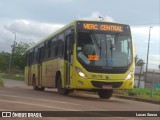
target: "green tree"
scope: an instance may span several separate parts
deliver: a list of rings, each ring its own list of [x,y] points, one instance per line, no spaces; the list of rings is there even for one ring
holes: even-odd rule
[[[9,58],[10,54],[6,52],[2,51],[0,54],[0,71],[2,71],[3,72],[8,70],[9,62]]]
[[[21,42],[22,43],[15,43],[10,47],[12,47],[12,51],[11,53],[3,52],[5,51],[0,52],[0,72],[9,72],[11,76],[12,73],[18,73],[24,71],[25,63],[25,55],[26,51],[33,43],[30,44]]]
[[[25,66],[25,54],[27,49],[33,44],[35,43],[28,43],[30,44],[21,42],[17,44],[16,42],[12,47],[12,67],[16,69],[23,70]]]

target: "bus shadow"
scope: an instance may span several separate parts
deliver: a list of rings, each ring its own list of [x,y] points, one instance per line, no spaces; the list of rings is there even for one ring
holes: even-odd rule
[[[109,99],[100,99],[98,95],[94,93],[88,93],[90,92],[86,93],[88,92],[84,93],[78,92],[73,92],[68,95],[59,95],[57,91],[58,90],[45,90],[44,92],[51,94],[57,95],[61,97],[74,99],[77,100],[83,100],[87,101],[85,100],[90,101],[102,102],[106,102],[110,103],[108,102],[115,103],[126,103],[124,101],[120,100],[117,98],[112,97]]]
[[[124,102],[119,100],[114,98],[114,97],[109,98],[111,99],[101,99],[97,96],[99,95],[90,95],[89,93],[87,97],[87,95],[79,94],[75,93],[77,94],[74,93],[67,96],[67,97],[79,100],[83,100],[87,101],[85,100],[90,101],[100,102],[104,102],[111,103],[109,102],[114,103],[126,103]]]

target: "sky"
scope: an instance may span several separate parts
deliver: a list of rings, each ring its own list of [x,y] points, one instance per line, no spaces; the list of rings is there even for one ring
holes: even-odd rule
[[[136,53],[140,59],[146,61],[147,55],[147,49],[149,34],[149,27],[153,27],[150,32],[150,44],[149,59],[149,63],[148,67],[151,68],[158,69],[158,65],[160,65],[160,0],[99,0],[0,0],[0,52],[2,51],[11,52],[11,46],[15,39],[15,32],[16,34],[16,42],[25,42],[30,43],[34,42],[35,43],[39,41],[46,36],[52,33],[60,28],[76,19],[99,20],[99,16],[103,17],[105,21],[122,23],[131,25],[132,36],[136,47]]]

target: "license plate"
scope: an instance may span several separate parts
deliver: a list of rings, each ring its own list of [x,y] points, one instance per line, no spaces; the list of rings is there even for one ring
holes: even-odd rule
[[[105,89],[112,89],[113,88],[112,85],[103,85],[102,88]]]

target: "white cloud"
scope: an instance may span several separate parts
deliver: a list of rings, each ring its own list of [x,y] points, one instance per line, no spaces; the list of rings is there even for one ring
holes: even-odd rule
[[[10,52],[10,47],[14,40],[15,36],[12,32],[15,32],[16,34],[16,42],[25,42],[29,43],[36,42],[40,41],[41,39],[50,34],[56,30],[64,26],[65,25],[59,24],[52,24],[39,22],[28,20],[15,20],[11,22],[2,27],[0,27],[0,51],[5,51]]]
[[[151,26],[131,26],[131,28],[133,36],[135,36],[135,35],[140,37],[138,38],[143,38],[141,37],[145,38],[144,41],[146,43],[148,43],[149,31],[149,27]],[[153,26],[153,28],[151,28],[150,35],[150,39],[151,43],[152,43],[156,42],[160,40],[160,26]]]
[[[149,27],[151,26],[131,26],[132,36],[136,46],[136,51],[138,56],[145,61],[146,61],[147,55],[148,40],[149,36]],[[153,26],[153,27],[150,32],[150,41],[149,58],[149,67],[157,69],[157,66],[160,65],[160,26]]]
[[[13,39],[11,35],[11,33],[10,33],[6,30],[4,28],[0,28],[0,51],[6,51],[6,49],[9,53],[10,52],[11,40]]]
[[[12,23],[10,23],[4,27],[9,31],[13,31],[19,34],[24,35],[39,37],[44,37],[44,36],[49,34],[58,29],[61,27],[63,27],[63,25],[59,24],[54,24],[42,23],[34,21],[24,20],[17,20],[13,21]]]
[[[150,55],[149,58],[149,62],[152,64],[159,64],[160,66],[160,55]]]
[[[160,55],[150,55],[149,58],[149,62],[148,60],[149,66],[150,67],[156,69],[158,69],[158,67],[160,64]]]
[[[104,21],[113,22],[114,21],[112,17],[108,16],[104,16],[97,11],[95,12],[93,12],[90,16],[86,17],[83,17],[79,19],[88,20],[98,20],[98,22],[101,18],[98,17],[103,17]]]

